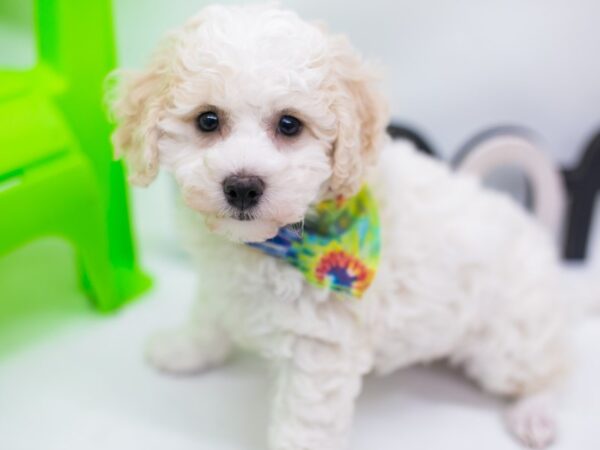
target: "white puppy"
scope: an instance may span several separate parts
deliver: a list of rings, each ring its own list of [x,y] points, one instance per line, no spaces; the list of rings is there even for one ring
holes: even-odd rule
[[[462,369],[488,392],[516,400],[508,421],[511,430],[527,445],[541,447],[554,440],[555,426],[548,402],[567,369],[566,315],[558,295],[560,278],[557,255],[548,233],[505,197],[482,189],[475,180],[454,174],[439,162],[417,153],[408,143],[388,143],[384,132],[388,119],[386,106],[375,87],[373,70],[356,54],[345,38],[328,34],[322,27],[304,22],[296,14],[273,7],[209,7],[168,36],[145,71],[122,74],[112,107],[119,126],[113,138],[119,155],[125,156],[133,184],[148,185],[161,167],[173,173],[188,207],[185,230],[201,281],[198,304],[189,323],[180,330],[160,335],[149,347],[149,359],[161,369],[172,372],[196,372],[223,363],[233,345],[256,350],[272,363],[275,374],[269,438],[270,450],[339,450],[345,447],[362,376],[372,371],[386,373],[412,364],[445,358]],[[273,238],[281,227],[301,221],[313,205],[327,198],[352,198],[366,181],[378,202],[381,225],[381,260],[373,283],[360,301],[308,283],[303,273],[290,264],[245,244]]]

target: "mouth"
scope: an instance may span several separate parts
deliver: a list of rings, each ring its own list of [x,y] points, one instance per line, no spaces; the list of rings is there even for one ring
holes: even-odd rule
[[[251,221],[255,219],[255,217],[253,213],[248,211],[240,210],[242,211],[237,211],[233,216],[233,218],[238,220],[241,221]]]

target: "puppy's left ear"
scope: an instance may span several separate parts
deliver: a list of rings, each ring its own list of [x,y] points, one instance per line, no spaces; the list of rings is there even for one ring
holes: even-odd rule
[[[386,139],[386,130],[389,120],[388,106],[377,86],[379,75],[375,69],[361,58],[344,37],[336,36],[330,38],[333,65],[332,74],[334,81],[334,90],[333,108],[337,118],[337,134],[333,151],[333,173],[330,183],[330,189],[336,195],[347,197],[354,195],[362,185],[367,169],[377,161],[378,154]]]
[[[159,169],[158,146],[161,133],[158,124],[169,103],[168,88],[172,78],[169,62],[173,52],[174,37],[170,36],[160,44],[147,68],[139,72],[117,70],[108,76],[107,83],[107,92],[105,100],[108,105],[112,120],[118,124],[112,136],[116,158],[124,158],[127,164],[130,183],[139,186],[146,186],[154,180]]]

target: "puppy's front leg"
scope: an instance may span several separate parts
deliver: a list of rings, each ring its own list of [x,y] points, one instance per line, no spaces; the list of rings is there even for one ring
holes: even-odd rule
[[[196,373],[222,364],[231,352],[231,341],[229,336],[225,331],[213,311],[202,302],[194,308],[191,318],[184,326],[177,328],[157,333],[150,338],[146,350],[146,357],[149,362],[158,369],[169,373],[182,374]]]
[[[348,350],[335,345],[305,339],[301,339],[295,344],[292,358],[276,362],[276,382],[272,406],[269,436],[270,450],[340,450],[345,448],[354,410],[354,402],[361,389],[362,371],[357,363],[357,354],[348,355]]]
[[[155,334],[149,339],[146,350],[146,358],[153,366],[162,371],[177,374],[188,374],[200,372],[222,364],[230,353],[231,344],[227,335],[217,327],[210,325],[200,329],[189,325],[178,328],[162,331]]]

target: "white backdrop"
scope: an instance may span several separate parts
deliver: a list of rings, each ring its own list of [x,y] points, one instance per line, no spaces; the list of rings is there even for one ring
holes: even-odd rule
[[[368,57],[378,60],[387,68],[386,88],[395,118],[414,125],[428,135],[443,155],[451,155],[475,133],[490,125],[514,123],[531,127],[541,134],[556,158],[566,164],[573,162],[584,143],[600,123],[600,0],[371,0],[367,2],[354,0],[283,0],[282,4],[296,10],[305,18],[324,20],[333,30],[348,34],[356,46]],[[115,0],[119,48],[123,65],[135,66],[141,65],[161,34],[210,2],[195,0]],[[219,3],[243,3],[229,1]]]

